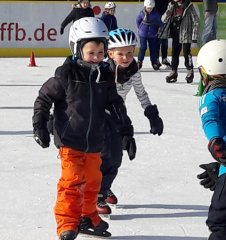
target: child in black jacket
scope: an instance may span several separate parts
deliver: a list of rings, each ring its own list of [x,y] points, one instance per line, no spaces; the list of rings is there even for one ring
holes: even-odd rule
[[[61,161],[61,176],[57,188],[58,193],[55,208],[55,216],[57,224],[57,230],[60,240],[74,240],[78,233],[88,234],[106,237],[111,235],[107,230],[109,224],[102,220],[98,214],[96,207],[98,194],[102,177],[100,169],[101,163],[100,153],[102,149],[104,140],[105,110],[109,111],[116,124],[120,131],[122,137],[128,146],[134,143],[133,132],[133,127],[131,121],[127,115],[123,100],[117,93],[113,72],[110,70],[109,65],[103,61],[107,48],[108,31],[104,23],[100,19],[89,17],[91,18],[83,18],[75,22],[70,29],[69,42],[73,55],[77,54],[73,64],[69,62],[60,67],[56,71],[56,75],[44,83],[34,104],[33,126],[34,130],[34,139],[41,147],[45,148],[49,146],[50,140],[49,133],[47,129],[47,123],[52,105],[54,103],[54,140],[55,144],[59,150],[59,154]]]

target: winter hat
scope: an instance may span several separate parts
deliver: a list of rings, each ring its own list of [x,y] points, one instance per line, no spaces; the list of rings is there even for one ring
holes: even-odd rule
[[[155,1],[153,0],[144,0],[144,7],[149,8],[154,8],[155,6]]]

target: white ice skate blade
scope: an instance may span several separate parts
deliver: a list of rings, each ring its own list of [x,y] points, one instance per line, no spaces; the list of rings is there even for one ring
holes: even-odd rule
[[[99,236],[91,235],[87,234],[79,233],[76,239],[84,240],[89,239],[95,240],[102,239],[107,239],[111,238],[111,236],[107,237]]]
[[[111,220],[111,214],[99,214],[101,218],[102,216],[103,218]]]

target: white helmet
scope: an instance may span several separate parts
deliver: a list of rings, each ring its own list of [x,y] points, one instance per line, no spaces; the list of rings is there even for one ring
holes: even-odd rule
[[[113,2],[107,2],[104,7],[106,9],[111,9],[116,8],[116,4]]]
[[[116,47],[135,46],[136,46],[137,42],[137,39],[135,34],[132,30],[123,28],[118,28],[118,29],[110,31],[109,34],[108,50]]]
[[[154,8],[155,6],[155,1],[153,0],[144,0],[144,7],[149,8]]]
[[[220,40],[213,40],[205,44],[200,50],[197,56],[197,67],[203,67],[205,71],[208,75],[221,75],[226,74],[226,40],[222,39],[218,39]]]
[[[84,17],[74,22],[70,28],[69,35],[69,44],[72,54],[78,54],[77,52],[78,50],[80,54],[81,48],[81,41],[84,40],[94,39],[98,39],[102,40],[105,46],[105,50],[107,50],[107,39],[109,38],[108,34],[108,30],[106,26],[103,21],[97,18],[93,17]]]

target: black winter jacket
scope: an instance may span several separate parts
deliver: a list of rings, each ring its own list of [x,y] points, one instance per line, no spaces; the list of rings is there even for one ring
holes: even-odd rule
[[[77,19],[78,20],[84,17],[94,17],[94,13],[92,9],[93,8],[88,7],[88,8],[75,7],[64,20],[61,24],[61,28],[63,28],[64,29],[69,23],[73,21],[74,23]]]
[[[67,63],[60,67],[56,71],[56,75],[44,83],[34,104],[34,109],[33,124],[45,127],[49,117],[49,112],[54,102],[54,142],[57,147],[66,146],[85,152],[100,152],[103,146],[105,114],[105,110],[110,111],[112,117],[118,126],[124,128],[124,134],[133,135],[133,128],[130,120],[127,115],[125,106],[122,98],[117,93],[116,86],[114,80],[114,74],[109,68],[109,64],[102,62],[99,66],[99,72],[90,65],[78,60],[73,63]]]

